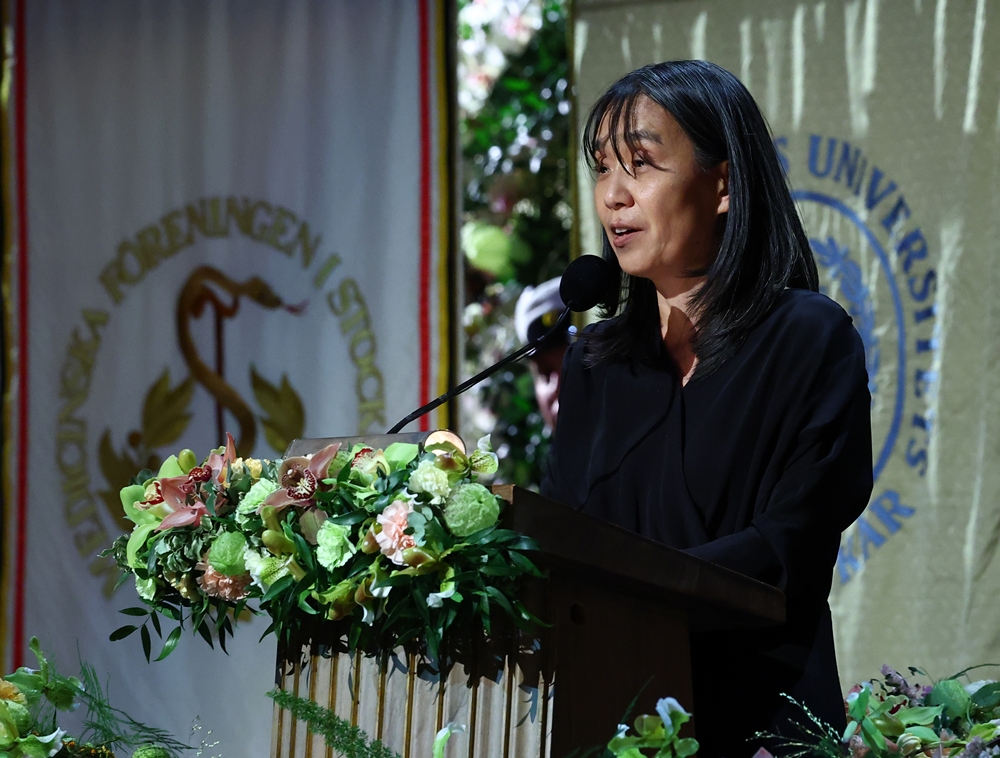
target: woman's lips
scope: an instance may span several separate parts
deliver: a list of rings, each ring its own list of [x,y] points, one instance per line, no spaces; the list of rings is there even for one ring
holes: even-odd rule
[[[615,248],[624,248],[639,234],[641,230],[629,228],[621,228],[617,230],[613,228],[610,237],[610,241]]]

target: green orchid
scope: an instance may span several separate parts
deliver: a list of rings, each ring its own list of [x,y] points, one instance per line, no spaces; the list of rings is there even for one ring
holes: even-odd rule
[[[419,446],[415,444],[397,442],[391,444],[384,449],[384,456],[389,468],[389,473],[406,468],[419,454]]]
[[[655,758],[688,758],[697,752],[700,744],[693,738],[679,738],[680,727],[690,720],[690,714],[673,698],[663,698],[656,704],[657,715],[639,715],[632,726],[637,734],[629,735],[627,725],[619,725],[619,731],[608,744],[608,750],[617,758],[645,758],[644,749],[656,749]]]
[[[39,670],[24,667],[18,668],[14,673],[6,675],[4,679],[18,687],[25,696],[28,708],[33,709],[43,696],[58,710],[74,710],[78,704],[77,697],[82,690],[80,680],[74,677],[62,677],[53,671],[47,659],[42,653],[37,637],[32,637],[29,642],[29,648],[39,662]]]

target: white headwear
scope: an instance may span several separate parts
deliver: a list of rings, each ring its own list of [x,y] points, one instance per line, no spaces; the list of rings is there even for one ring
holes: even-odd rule
[[[553,326],[565,307],[559,295],[560,278],[556,277],[535,287],[527,286],[520,296],[515,306],[515,327],[518,338],[523,344],[534,338]],[[536,322],[540,322],[537,327],[532,328]]]

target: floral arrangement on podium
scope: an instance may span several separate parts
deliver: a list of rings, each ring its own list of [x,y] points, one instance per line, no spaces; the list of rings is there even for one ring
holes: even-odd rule
[[[152,651],[152,632],[163,639],[163,617],[177,624],[165,638],[158,660],[172,652],[186,624],[212,645],[215,636],[223,649],[234,619],[250,607],[271,615],[269,630],[287,642],[307,619],[344,620],[349,626],[348,642],[351,649],[390,649],[410,642],[435,661],[446,634],[488,633],[495,610],[526,630],[537,621],[517,598],[518,579],[524,574],[541,575],[526,553],[537,548],[531,540],[497,525],[503,502],[474,478],[495,471],[498,463],[485,437],[469,456],[448,441],[426,446],[394,442],[381,451],[361,444],[347,450],[336,442],[313,454],[272,461],[237,457],[232,438],[199,464],[190,449],[166,459],[156,474],[145,470],[120,492],[125,514],[135,525],[130,535],[122,535],[110,549],[125,577],[133,577],[144,606],[122,610],[136,620],[111,634],[114,641],[138,632],[148,660]]]

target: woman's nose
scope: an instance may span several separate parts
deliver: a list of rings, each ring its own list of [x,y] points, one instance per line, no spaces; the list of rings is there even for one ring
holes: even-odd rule
[[[617,165],[610,173],[605,183],[603,200],[606,207],[613,210],[618,208],[630,206],[632,203],[632,197],[626,182],[627,173],[621,165]]]

